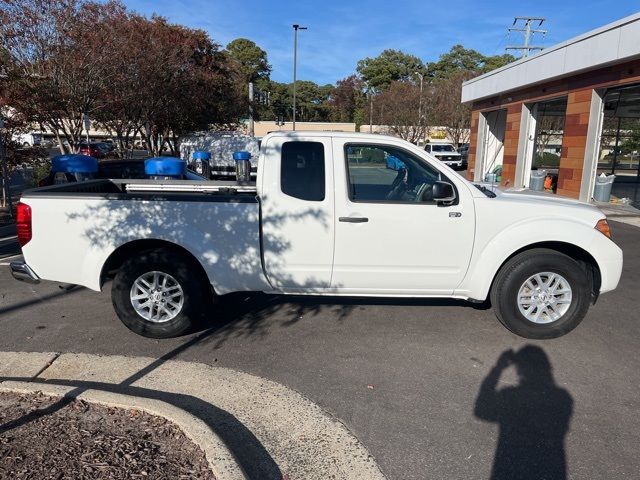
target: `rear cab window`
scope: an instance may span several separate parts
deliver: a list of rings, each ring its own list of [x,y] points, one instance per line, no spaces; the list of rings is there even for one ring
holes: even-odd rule
[[[326,192],[325,169],[325,157],[324,146],[321,142],[301,141],[290,141],[282,144],[280,178],[281,192],[297,199],[308,201],[324,201]]]

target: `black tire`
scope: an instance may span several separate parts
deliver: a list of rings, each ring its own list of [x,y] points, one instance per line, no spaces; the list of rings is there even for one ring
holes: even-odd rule
[[[199,273],[200,269],[193,259],[179,252],[163,249],[154,249],[137,253],[123,263],[113,281],[111,295],[114,308],[121,321],[132,331],[145,337],[154,338],[169,338],[179,336],[190,332],[199,324],[204,317],[212,300],[210,285],[207,279]],[[133,305],[130,294],[135,281],[144,273],[156,271],[172,276],[182,289],[182,304],[180,309],[173,309],[174,318],[158,322],[154,322],[145,318],[137,312]]]
[[[529,250],[516,255],[505,264],[498,273],[493,284],[490,297],[497,317],[504,326],[514,333],[525,338],[534,339],[546,339],[559,337],[573,330],[584,318],[590,305],[591,295],[591,279],[585,267],[581,264],[567,255],[553,250],[540,248]],[[568,283],[571,289],[571,302],[566,312],[558,319],[549,323],[535,323],[524,316],[518,306],[518,294],[521,287],[532,275],[543,272],[549,272],[561,275]]]

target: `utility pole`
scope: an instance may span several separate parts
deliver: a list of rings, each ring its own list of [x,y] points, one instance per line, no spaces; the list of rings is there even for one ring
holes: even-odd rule
[[[515,17],[512,27],[508,28],[509,32],[515,31],[524,33],[524,45],[508,45],[505,49],[506,51],[515,50],[522,52],[522,57],[526,57],[529,56],[530,52],[536,50],[541,50],[545,47],[531,45],[530,42],[532,37],[535,33],[539,33],[543,35],[547,34],[547,30],[532,28],[533,22],[538,22],[537,28],[541,26],[545,20],[545,18],[535,17]],[[516,24],[518,24],[518,28],[516,28]]]
[[[293,117],[292,128],[294,132],[296,129],[296,86],[297,64],[297,38],[298,30],[307,30],[307,27],[303,27],[297,24],[293,24],[294,34],[294,45],[293,68]]]

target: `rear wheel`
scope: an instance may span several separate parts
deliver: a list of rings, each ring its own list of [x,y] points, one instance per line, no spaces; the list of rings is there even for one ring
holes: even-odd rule
[[[112,303],[119,318],[130,330],[143,336],[153,338],[168,338],[178,336],[189,332],[198,324],[203,317],[211,300],[210,290],[208,281],[195,273],[194,261],[182,253],[161,249],[143,251],[124,262],[113,281],[112,290]]]
[[[583,319],[589,307],[591,291],[589,275],[582,265],[570,257],[559,252],[547,249],[534,249],[516,255],[503,266],[496,277],[491,293],[491,302],[498,318],[509,330],[525,338],[542,339],[559,337],[574,329]]]

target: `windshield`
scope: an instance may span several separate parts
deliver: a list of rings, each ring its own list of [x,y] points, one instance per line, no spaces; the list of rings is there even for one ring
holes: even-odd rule
[[[455,152],[454,146],[450,145],[432,145],[431,147],[431,151],[434,152],[445,152],[450,153]]]

